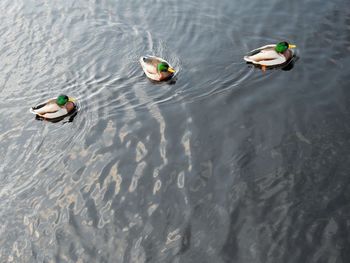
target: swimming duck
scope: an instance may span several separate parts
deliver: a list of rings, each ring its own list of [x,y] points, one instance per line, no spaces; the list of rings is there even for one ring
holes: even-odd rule
[[[292,49],[297,47],[286,42],[279,42],[281,43],[267,45],[250,51],[248,55],[244,56],[244,60],[250,63],[261,66],[263,70],[267,67],[280,66],[284,64],[289,61],[293,57],[294,53]]]
[[[35,114],[42,118],[47,119],[56,119],[62,117],[64,117],[75,110],[76,108],[75,99],[67,96],[68,95],[60,95],[55,99],[51,99],[44,103],[42,103],[34,107],[32,107],[30,111],[34,114]]]
[[[147,77],[153,80],[158,81],[166,80],[170,78],[174,75],[175,71],[174,68],[171,67],[168,62],[161,58],[154,56],[144,56],[140,58],[140,63]]]

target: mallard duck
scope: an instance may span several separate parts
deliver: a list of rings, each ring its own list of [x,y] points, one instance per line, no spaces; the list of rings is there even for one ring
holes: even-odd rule
[[[147,77],[153,80],[158,81],[166,80],[170,78],[174,75],[175,71],[173,67],[170,66],[168,62],[161,58],[154,56],[144,56],[140,58],[140,62],[143,69]]]
[[[76,109],[75,99],[67,96],[68,95],[59,95],[57,98],[51,99],[44,103],[42,103],[36,106],[31,108],[30,111],[40,117],[46,119],[55,119],[59,118],[64,117],[72,112]]]
[[[292,45],[286,42],[279,42],[281,43],[267,45],[250,51],[248,55],[244,56],[244,60],[255,65],[260,65],[264,70],[267,67],[281,66],[287,62],[293,57],[294,53],[292,49],[297,47],[294,45]]]

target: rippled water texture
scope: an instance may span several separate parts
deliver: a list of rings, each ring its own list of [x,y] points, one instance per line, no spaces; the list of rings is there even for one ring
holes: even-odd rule
[[[113,0],[89,1],[32,1],[1,0],[0,5],[0,95],[0,262],[233,262],[238,263],[295,262],[350,263],[350,106],[349,56],[350,48],[350,8],[347,0],[321,1],[200,0],[188,1]],[[242,58],[249,50],[284,39],[298,46],[297,61],[289,71],[277,69],[264,72],[245,63]],[[64,92],[79,100],[79,111],[72,122],[53,123],[35,120],[28,108]],[[138,62],[139,57],[146,54],[162,56],[179,71],[174,80],[159,84],[153,83],[145,77]]]

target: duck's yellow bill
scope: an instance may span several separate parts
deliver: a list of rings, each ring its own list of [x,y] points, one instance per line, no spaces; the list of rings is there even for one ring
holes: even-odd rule
[[[290,49],[295,48],[296,48],[296,45],[289,44],[289,48],[292,48]]]
[[[170,67],[168,68],[168,72],[172,73],[176,72],[174,71],[176,70]]]
[[[68,101],[71,102],[75,102],[77,100],[75,98],[69,97]]]

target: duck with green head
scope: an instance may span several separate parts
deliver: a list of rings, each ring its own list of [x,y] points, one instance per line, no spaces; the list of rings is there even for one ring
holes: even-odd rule
[[[244,60],[248,62],[253,64],[262,66],[263,69],[267,67],[279,66],[283,65],[291,59],[294,55],[293,48],[297,47],[288,43],[284,41],[285,42],[280,42],[276,44],[265,45],[265,46],[250,51],[248,55],[244,56]]]
[[[66,95],[60,94],[57,98],[49,99],[49,100],[34,107],[32,107],[30,111],[34,114],[35,114],[42,118],[49,119],[54,119],[66,116],[70,113],[75,110],[76,106],[75,102],[77,101],[73,98]]]
[[[169,79],[174,76],[175,71],[173,67],[171,67],[169,63],[163,59],[155,56],[144,56],[140,58],[140,63],[147,77],[151,79],[156,81],[160,81]]]

